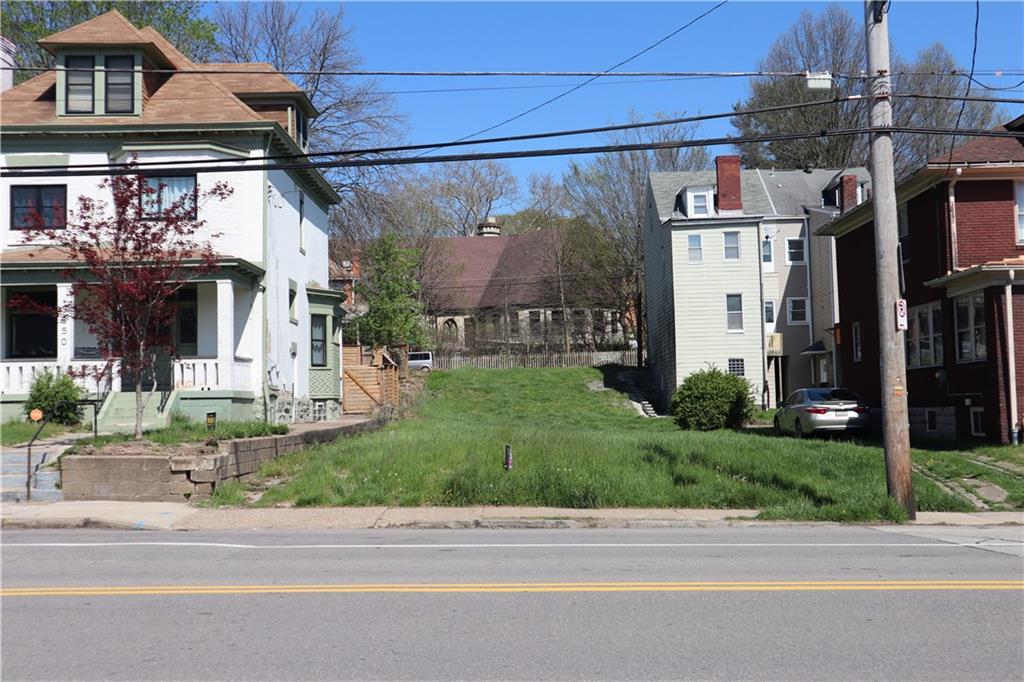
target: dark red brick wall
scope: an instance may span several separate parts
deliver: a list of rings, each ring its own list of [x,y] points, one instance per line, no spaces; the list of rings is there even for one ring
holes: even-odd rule
[[[837,281],[840,312],[840,333],[839,354],[844,385],[857,393],[872,406],[880,406],[880,392],[878,322],[876,295],[876,277],[873,223],[868,224],[836,240],[837,258]],[[854,322],[860,322],[862,344],[862,360],[854,363],[852,328]]]
[[[741,161],[739,156],[720,156],[715,158],[716,164],[717,198],[718,210],[742,210],[741,181],[740,177]]]
[[[1015,223],[1015,203],[1013,182],[1009,180],[987,180],[983,181],[959,181],[955,187],[957,224],[958,266],[962,269],[981,263],[1015,257],[1024,253],[1024,248],[1016,246]]]
[[[843,175],[841,179],[840,204],[841,211],[845,213],[857,206],[857,177],[854,175]]]

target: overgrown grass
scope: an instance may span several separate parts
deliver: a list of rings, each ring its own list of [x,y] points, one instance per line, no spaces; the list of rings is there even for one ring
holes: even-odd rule
[[[1008,472],[998,471],[991,466],[987,466],[973,462],[956,452],[926,451],[915,451],[914,456],[915,464],[924,468],[930,473],[943,479],[952,479],[967,487],[995,508],[1024,509],[1024,477]],[[975,489],[986,483],[992,483],[1007,492],[1007,498],[1000,503],[988,499]]]
[[[881,449],[847,442],[774,438],[756,431],[681,432],[671,420],[641,418],[626,407],[620,392],[588,390],[587,383],[603,378],[599,369],[565,369],[463,370],[431,373],[417,417],[369,434],[337,442],[272,466],[283,467],[290,480],[265,492],[258,505],[290,502],[299,505],[533,505],[563,507],[684,507],[761,509],[764,517],[853,521],[904,519],[904,512],[887,497]],[[969,511],[969,505],[921,478],[916,480],[919,509]],[[504,444],[513,445],[513,470],[502,469]]]
[[[261,421],[219,422],[215,430],[208,430],[204,423],[191,421],[186,417],[173,414],[170,427],[162,429],[144,431],[143,438],[152,442],[165,445],[172,445],[180,443],[255,437],[288,433],[287,425],[269,424]],[[126,442],[133,439],[132,434],[110,434],[92,438],[82,439],[75,444],[72,450],[78,450],[86,446],[100,446],[111,443]]]
[[[25,443],[33,436],[38,428],[38,424],[26,421],[11,421],[0,424],[0,444],[7,446]],[[53,437],[65,433],[72,429],[70,427],[54,423],[48,423],[40,434],[38,439]]]
[[[1015,446],[1011,445],[987,445],[972,448],[971,452],[1014,464],[1020,467],[1024,467],[1024,446],[1020,445]]]

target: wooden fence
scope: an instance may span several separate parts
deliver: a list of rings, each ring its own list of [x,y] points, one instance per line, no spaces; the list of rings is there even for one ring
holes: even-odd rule
[[[637,350],[617,351],[582,351],[566,353],[524,353],[490,354],[446,353],[434,352],[433,357],[433,370],[451,370],[463,367],[473,367],[487,369],[562,367],[586,367],[610,364],[618,364],[629,366],[637,366]]]

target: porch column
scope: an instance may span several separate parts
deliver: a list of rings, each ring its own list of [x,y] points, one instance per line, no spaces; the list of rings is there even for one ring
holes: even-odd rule
[[[234,300],[233,285],[231,280],[216,280],[216,287],[217,362],[219,366],[219,387],[230,387],[232,376],[235,343],[234,336]]]
[[[60,314],[57,321],[57,361],[62,370],[66,370],[74,356],[75,336],[74,331],[75,325],[74,318]],[[57,294],[57,307],[62,311],[73,303],[72,284],[56,284]]]

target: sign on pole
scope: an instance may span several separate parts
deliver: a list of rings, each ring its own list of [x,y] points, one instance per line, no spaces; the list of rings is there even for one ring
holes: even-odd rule
[[[896,330],[899,331],[906,331],[908,328],[908,312],[906,299],[896,299],[895,308]]]
[[[41,420],[44,415],[41,409],[36,408],[36,409],[31,410],[30,415],[29,414],[31,420],[37,422]]]

